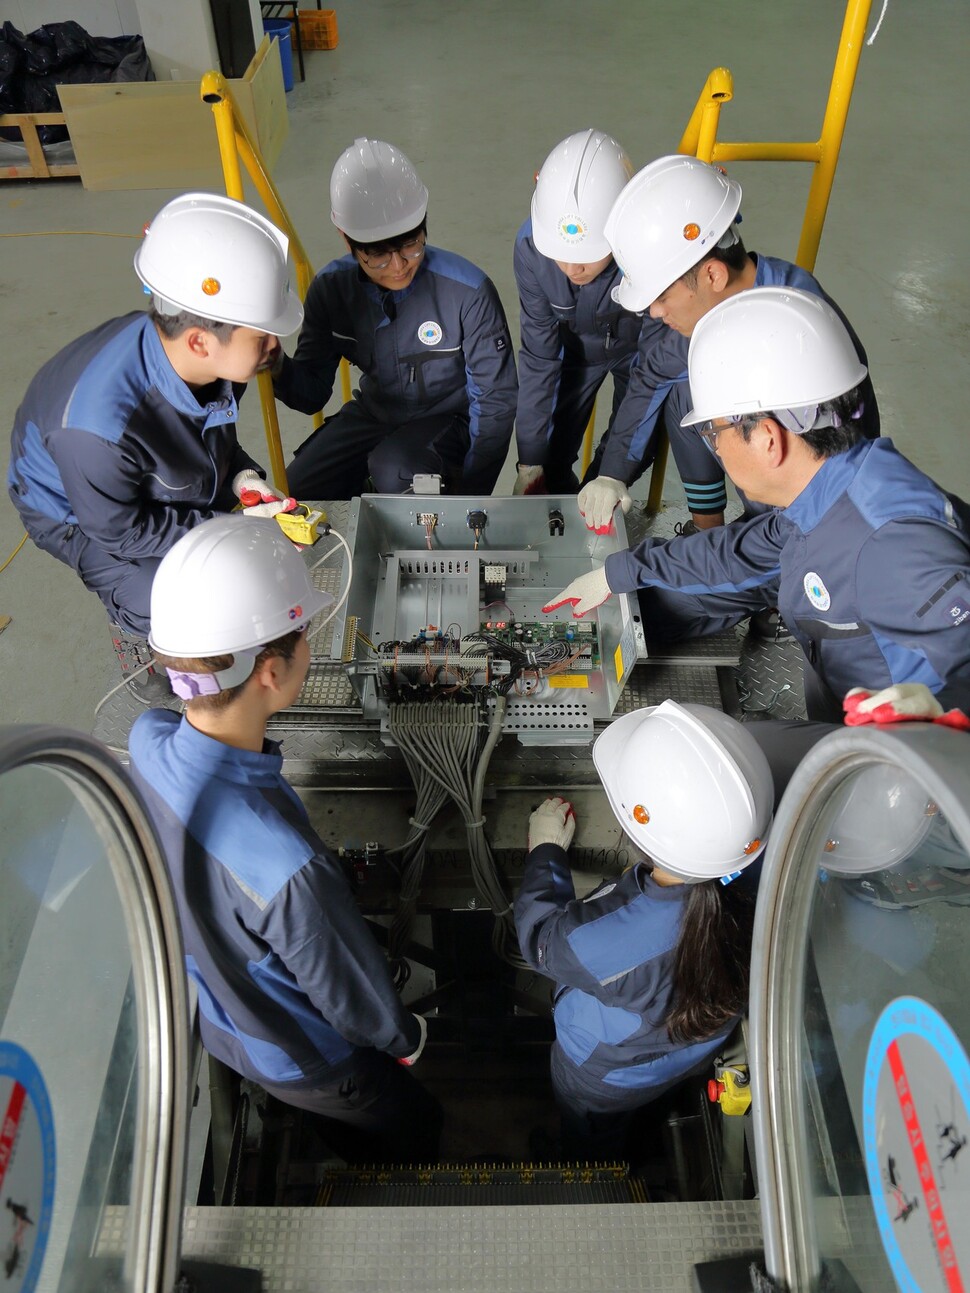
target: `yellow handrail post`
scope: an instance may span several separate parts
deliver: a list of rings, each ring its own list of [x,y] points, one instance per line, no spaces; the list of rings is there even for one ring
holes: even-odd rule
[[[721,107],[733,98],[733,76],[727,68],[719,67],[711,71],[699,96],[677,149],[679,153],[695,156],[700,160],[711,162],[713,155]]]
[[[796,262],[808,271],[813,270],[833,184],[872,0],[848,0],[819,142],[819,157],[815,167],[805,211]]]
[[[594,399],[594,401],[584,433],[582,444],[580,463],[580,481],[584,478],[592,458],[596,413],[596,403]]]
[[[241,160],[273,222],[287,233],[296,272],[297,287],[301,300],[305,298],[313,277],[312,265],[244,119],[238,111],[228,82],[220,72],[211,70],[203,75],[200,90],[202,100],[212,107],[227,196],[242,201],[244,197]],[[262,372],[257,375],[257,383],[265,427],[272,477],[278,489],[288,491],[275,398],[270,373]],[[340,366],[343,399],[346,403],[351,397],[349,364],[343,359]],[[322,425],[322,413],[317,413],[312,420],[315,427]]]
[[[650,481],[645,511],[654,515],[660,511],[662,503],[662,494],[669,449],[669,437],[664,427],[660,426],[657,433],[658,437],[656,453],[651,471]]]

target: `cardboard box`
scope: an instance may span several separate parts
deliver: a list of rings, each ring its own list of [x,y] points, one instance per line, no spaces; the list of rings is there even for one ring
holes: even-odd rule
[[[224,191],[224,184],[212,108],[201,100],[199,80],[179,82],[138,82],[59,86],[58,91],[84,187],[91,190],[168,189]],[[236,104],[249,129],[268,169],[272,171],[288,133],[288,121],[278,45],[265,36],[243,78],[228,80]]]

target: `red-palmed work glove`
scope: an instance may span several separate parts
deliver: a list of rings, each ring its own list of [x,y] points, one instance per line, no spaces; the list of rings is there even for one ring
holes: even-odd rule
[[[905,721],[926,721],[970,732],[970,718],[960,710],[955,708],[946,712],[926,685],[921,683],[902,683],[874,692],[861,688],[852,688],[842,701],[846,724],[852,726],[871,724],[887,724]]]
[[[296,499],[284,497],[270,485],[253,469],[245,469],[237,474],[232,480],[232,490],[242,505],[244,515],[248,517],[265,518],[274,516],[281,512],[288,512],[298,506]]]
[[[530,466],[519,464],[517,468],[517,474],[513,489],[513,496],[539,494],[548,494],[544,476],[544,468],[540,466]]]
[[[427,1023],[424,1017],[418,1015],[413,1016],[418,1022],[420,1030],[420,1038],[418,1046],[410,1055],[397,1058],[397,1063],[406,1067],[410,1067],[414,1065],[422,1054],[427,1038]]]
[[[612,591],[608,584],[604,568],[600,567],[581,576],[575,580],[547,604],[542,607],[543,613],[549,613],[568,603],[573,605],[572,613],[574,618],[581,618],[605,602],[611,595]]]
[[[555,844],[567,850],[574,836],[576,823],[574,810],[571,804],[560,797],[552,797],[545,800],[530,816],[528,832],[528,848],[530,852],[541,844]]]
[[[623,481],[605,476],[601,476],[592,480],[581,489],[578,496],[578,508],[585,521],[587,528],[599,534],[609,533],[615,508],[618,504],[624,513],[628,513],[632,505],[632,499]]]

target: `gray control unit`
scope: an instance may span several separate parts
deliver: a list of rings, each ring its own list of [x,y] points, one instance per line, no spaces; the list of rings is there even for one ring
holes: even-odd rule
[[[364,495],[352,504],[347,540],[354,558],[351,591],[332,638],[333,656],[344,664],[367,718],[384,720],[391,702],[455,695],[491,703],[498,694],[507,697],[505,728],[528,745],[585,744],[592,739],[594,721],[609,719],[636,661],[647,653],[635,598],[613,596],[585,618],[573,619],[570,605],[545,615],[541,608],[577,576],[600,566],[609,554],[628,546],[621,515],[607,536],[587,531],[572,497],[541,496],[472,498]]]

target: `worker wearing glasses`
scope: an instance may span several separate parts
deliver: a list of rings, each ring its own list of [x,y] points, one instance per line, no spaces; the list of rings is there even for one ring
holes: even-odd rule
[[[832,306],[817,295],[778,286],[741,291],[705,314],[692,332],[687,367],[693,406],[682,421],[702,432],[735,487],[770,510],[745,520],[664,543],[649,537],[631,551],[615,553],[549,601],[546,613],[571,602],[574,616],[586,615],[613,594],[639,590],[640,613],[654,635],[669,640],[730,628],[763,607],[776,607],[803,650],[806,705],[809,718],[858,723],[884,706],[890,715],[944,720],[955,726],[969,725],[970,699],[970,505],[947,493],[896,450],[889,439],[867,439],[863,427],[867,372],[850,333]]]
[[[302,498],[348,499],[363,492],[405,493],[417,474],[439,475],[447,493],[489,494],[506,459],[515,413],[518,384],[507,322],[497,292],[487,276],[469,261],[427,244],[428,192],[406,155],[389,143],[361,138],[339,156],[330,181],[331,217],[350,253],[328,264],[316,277],[307,294],[305,322],[293,357],[281,356],[273,376],[276,395],[287,406],[312,415],[331,398],[340,358],[346,358],[362,375],[352,398],[301,445],[287,471],[291,493]]]
[[[680,425],[692,401],[686,363],[690,338],[701,319],[718,303],[747,289],[781,285],[818,295],[836,310],[849,332],[860,362],[868,368],[866,352],[843,313],[814,277],[795,263],[747,250],[739,235],[741,185],[716,167],[688,156],[660,157],[635,175],[614,204],[604,234],[623,273],[613,298],[626,309],[655,323],[641,331],[637,355],[631,367],[629,389],[607,438],[601,443],[586,475],[578,502],[588,527],[599,532],[608,529],[615,506],[630,509],[629,487],[654,460],[659,432],[666,428],[692,518],[677,530],[689,533],[723,525],[727,500],[724,471],[693,428]],[[880,429],[879,411],[871,379],[866,375],[861,394],[862,414],[857,427],[868,439],[877,437]],[[756,501],[744,498],[746,515],[762,509]]]

